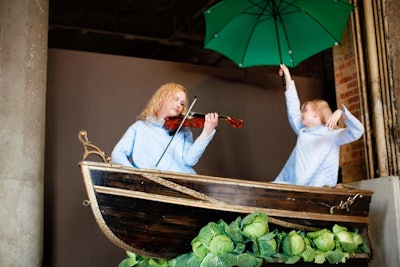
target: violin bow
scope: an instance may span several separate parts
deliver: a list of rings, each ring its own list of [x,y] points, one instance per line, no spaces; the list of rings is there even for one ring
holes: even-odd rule
[[[156,164],[155,167],[157,167],[164,155],[169,147],[171,143],[182,127],[182,126],[186,120],[188,116],[189,116],[192,109],[197,100],[197,96],[195,96],[194,99],[185,115],[177,129],[174,134],[171,138],[169,142],[163,152]]]

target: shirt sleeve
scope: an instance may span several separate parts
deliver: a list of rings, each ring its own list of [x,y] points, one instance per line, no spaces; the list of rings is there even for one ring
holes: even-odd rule
[[[296,88],[295,83],[292,79],[289,84],[288,88],[285,92],[286,99],[287,113],[289,122],[292,128],[297,135],[299,134],[300,130],[304,127],[302,123],[301,117],[300,102]]]
[[[364,132],[364,127],[360,121],[353,115],[350,112],[344,105],[342,105],[343,109],[343,118],[344,122],[347,127],[341,131],[338,137],[337,141],[339,145],[347,144],[357,140],[361,137]]]
[[[203,154],[206,148],[213,138],[216,132],[215,128],[210,135],[207,138],[200,140],[197,138],[192,144],[192,135],[190,131],[190,138],[186,137],[185,138],[185,152],[183,158],[184,161],[186,165],[190,166],[194,166],[199,160]]]
[[[132,156],[133,147],[136,134],[136,132],[133,124],[132,126],[128,128],[128,129],[122,137],[118,142],[114,148],[111,155],[112,157],[112,162],[115,163],[120,164],[124,166],[133,167],[132,163],[131,163],[130,159]]]

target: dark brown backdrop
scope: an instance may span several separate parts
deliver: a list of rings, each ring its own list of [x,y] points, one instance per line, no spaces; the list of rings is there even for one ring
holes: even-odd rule
[[[261,73],[255,69],[248,70],[212,68],[186,64],[56,49],[49,49],[48,74],[46,150],[45,195],[45,266],[97,266],[117,266],[119,262],[125,258],[125,252],[111,243],[99,230],[89,207],[84,207],[81,202],[87,198],[78,163],[82,159],[83,148],[77,138],[78,131],[84,129],[88,131],[89,139],[109,154],[116,143],[135,118],[158,87],[167,82],[181,83],[188,88],[191,99],[195,95],[199,98],[193,110],[200,112],[217,112],[221,114],[244,119],[244,128],[235,130],[224,121],[220,121],[216,135],[196,167],[197,172],[202,174],[253,180],[272,181],[287,159],[294,145],[296,137],[290,128],[287,119],[282,85],[278,75]],[[323,83],[317,80],[295,77],[301,100],[324,96]]]

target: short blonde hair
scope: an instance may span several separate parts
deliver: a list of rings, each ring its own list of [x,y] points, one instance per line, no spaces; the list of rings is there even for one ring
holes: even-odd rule
[[[319,99],[315,99],[313,100],[304,102],[301,107],[301,111],[303,112],[306,106],[309,104],[313,111],[318,111],[320,116],[321,122],[322,124],[326,124],[328,120],[332,115],[333,114],[331,108],[330,108],[328,103],[324,100]]]
[[[175,83],[166,83],[157,90],[149,101],[146,106],[136,119],[141,120],[146,120],[150,117],[157,117],[157,113],[159,112],[163,105],[165,101],[171,100],[177,92],[185,92],[186,98],[183,107],[182,113],[186,113],[188,106],[188,100],[187,91],[185,87],[179,84]]]

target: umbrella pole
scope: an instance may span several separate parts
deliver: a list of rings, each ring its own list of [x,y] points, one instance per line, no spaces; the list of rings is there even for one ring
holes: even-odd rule
[[[286,80],[284,72],[282,76],[281,75],[282,80],[282,84],[285,88],[286,86]]]
[[[277,22],[278,12],[276,12],[277,9],[275,1],[272,1],[273,9],[273,15],[275,27],[276,34],[278,46],[280,60],[280,64],[282,64],[282,56],[280,42],[279,34],[278,29]],[[285,74],[283,73],[281,77],[282,79],[282,84],[285,88],[286,87],[286,83]]]

